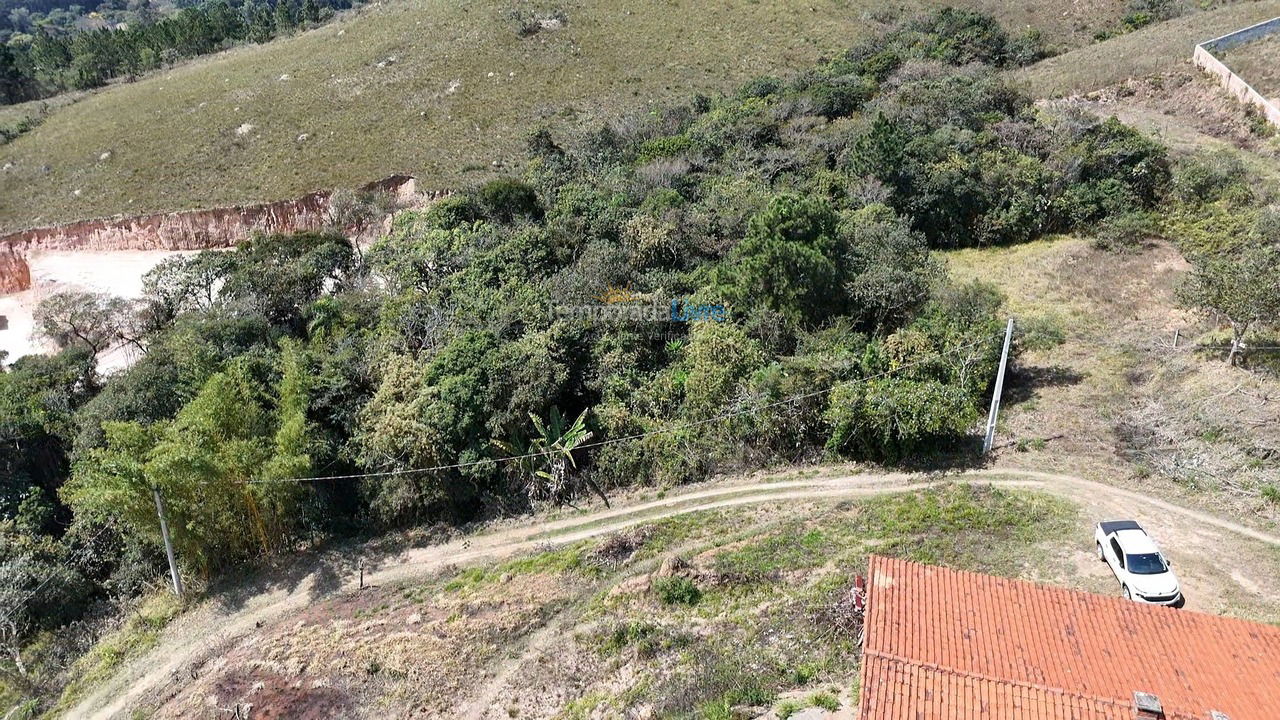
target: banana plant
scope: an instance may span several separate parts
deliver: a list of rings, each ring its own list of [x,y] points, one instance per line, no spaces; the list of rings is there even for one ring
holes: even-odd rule
[[[592,438],[594,434],[586,428],[586,417],[589,409],[584,409],[572,423],[568,423],[557,407],[553,407],[546,421],[534,414],[529,414],[534,430],[531,440],[523,448],[519,442],[494,441],[498,448],[512,456],[519,457],[519,472],[523,477],[526,494],[531,502],[567,500],[575,494],[575,479],[576,461],[572,452]],[[596,483],[587,479],[587,485],[609,505],[607,496]]]

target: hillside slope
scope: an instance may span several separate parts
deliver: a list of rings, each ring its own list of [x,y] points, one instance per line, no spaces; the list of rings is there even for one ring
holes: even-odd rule
[[[770,703],[781,695],[803,704],[817,691],[843,696],[856,675],[856,654],[830,625],[830,601],[874,552],[1115,594],[1115,582],[1092,555],[1091,523],[1098,517],[1132,515],[1156,531],[1177,563],[1190,608],[1272,622],[1277,619],[1273,588],[1276,537],[1136,493],[1073,477],[1010,469],[969,472],[940,482],[920,475],[841,474],[839,467],[819,472],[737,481],[492,532],[376,558],[358,591],[350,552],[265,584],[253,597],[205,603],[175,621],[155,648],[128,663],[72,710],[70,717],[115,718],[131,709],[159,718],[191,717],[205,707],[234,708],[248,702],[271,718],[282,709],[305,710],[307,717],[611,717],[646,704],[661,717],[727,717],[730,705]],[[689,577],[697,591],[665,598],[661,577]],[[657,561],[675,555],[689,564],[673,563]],[[719,654],[696,650],[704,642]]]
[[[1191,55],[1195,44],[1280,15],[1280,0],[1265,0],[1233,5],[1205,12],[1190,14],[1109,39],[1104,42],[1085,46],[1013,72],[1014,77],[1036,97],[1054,97],[1091,92],[1133,77],[1143,77],[1190,66]]]
[[[39,127],[0,149],[0,230],[121,213],[133,214],[294,197],[314,189],[356,185],[397,171],[419,174],[424,187],[452,187],[520,155],[522,134],[540,118],[569,127],[585,118],[609,116],[702,92],[721,91],[760,74],[785,74],[856,43],[896,16],[865,0],[727,0],[718,4],[677,0],[638,3],[572,1],[539,6],[500,0],[398,0],[370,7],[315,30],[265,45],[239,48],[93,94],[69,106],[55,109]],[[1011,29],[1031,24],[1043,30],[1050,47],[1066,48],[1088,43],[1093,32],[1117,24],[1122,3],[1081,2],[1064,12],[1056,2],[1004,3],[975,0],[949,3],[991,10]],[[548,18],[562,11],[565,23],[521,38],[511,13]],[[942,2],[905,2],[904,13]]]

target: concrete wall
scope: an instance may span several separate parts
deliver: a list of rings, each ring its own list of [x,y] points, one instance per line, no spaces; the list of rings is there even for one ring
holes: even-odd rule
[[[1280,16],[1233,32],[1205,42],[1200,45],[1212,51],[1226,50],[1267,36],[1280,30]]]
[[[1196,45],[1193,55],[1193,63],[1202,70],[1218,77],[1221,85],[1226,88],[1242,102],[1256,107],[1269,122],[1280,128],[1280,108],[1260,93],[1230,69],[1214,55],[1214,51],[1226,50],[1280,31],[1280,18],[1275,18]]]
[[[0,236],[0,294],[19,292],[31,288],[31,274],[26,258],[34,250],[193,250],[231,247],[256,232],[289,232],[322,228],[327,222],[329,192],[317,192],[295,199],[269,203],[86,221],[20,231]],[[366,185],[362,189],[392,192],[401,204],[411,203],[417,196],[416,181],[412,176],[396,175]]]

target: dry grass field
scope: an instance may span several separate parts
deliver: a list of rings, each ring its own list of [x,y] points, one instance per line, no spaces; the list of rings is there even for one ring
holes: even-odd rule
[[[1008,439],[1002,458],[1022,466],[1100,478],[1230,516],[1252,518],[1260,527],[1280,528],[1280,383],[1274,373],[1230,368],[1220,350],[1226,336],[1219,327],[1176,306],[1175,291],[1188,266],[1176,249],[1158,241],[1136,253],[1114,253],[1093,248],[1086,239],[1062,238],[1018,246],[947,253],[953,276],[991,281],[1007,294],[1010,312],[1026,327],[1051,327],[1062,333],[1060,345],[1026,353],[1014,368],[1000,432]]]
[[[1121,83],[1130,78],[1141,78],[1189,67],[1194,46],[1198,43],[1280,15],[1280,0],[1261,0],[1236,4],[1189,14],[1073,50],[1012,73],[1016,80],[1036,97],[1059,97],[1083,94]]]
[[[1108,583],[1098,572],[1075,578],[1074,552],[1087,553],[1087,533],[1075,543],[1080,516],[1069,502],[1033,492],[954,486],[864,500],[812,502],[701,512],[650,523],[612,535],[493,564],[444,571],[433,577],[334,596],[257,631],[249,641],[216,651],[150,705],[149,718],[193,718],[210,705],[226,709],[252,701],[255,716],[272,717],[287,707],[292,717],[387,717],[564,718],[619,717],[648,708],[654,717],[728,718],[731,705],[852,705],[856,694],[857,653],[853,638],[832,613],[835,600],[874,551],[1016,576],[1062,580],[1103,591]],[[1031,567],[1025,558],[1065,557]],[[988,550],[998,537],[1000,552]]]
[[[1258,91],[1274,103],[1280,102],[1280,36],[1274,35],[1249,43],[1219,54],[1220,58],[1235,72]]]
[[[260,46],[241,47],[96,92],[53,110],[39,127],[0,149],[0,230],[121,213],[132,214],[293,197],[315,189],[355,185],[399,171],[418,174],[424,187],[455,187],[520,162],[525,131],[541,121],[563,129],[705,92],[723,91],[760,74],[783,74],[840,51],[899,17],[942,2],[915,0],[889,7],[866,0],[668,0],[532,3],[519,0],[388,0],[349,14],[318,29]],[[1090,44],[1095,32],[1117,26],[1124,4],[1094,0],[1072,4],[962,0],[950,3],[993,11],[1011,30],[1031,25],[1043,30],[1049,47],[1064,50]],[[1053,86],[1054,69],[1065,63],[1072,73],[1113,74],[1126,71],[1105,48],[1122,47],[1146,55],[1149,39],[1170,36],[1168,56],[1186,55],[1178,43],[1215,27],[1233,27],[1280,7],[1271,1],[1193,15],[1084,49],[1084,64],[1072,52],[1050,65],[1040,86]],[[511,14],[564,20],[530,36],[520,37]],[[36,105],[0,110],[0,123],[39,111]]]

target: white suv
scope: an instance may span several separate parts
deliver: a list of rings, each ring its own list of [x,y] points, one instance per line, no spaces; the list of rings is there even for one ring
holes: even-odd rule
[[[1108,563],[1121,585],[1126,598],[1137,602],[1180,607],[1184,603],[1177,577],[1170,568],[1170,564],[1150,537],[1137,522],[1131,520],[1100,522],[1095,529],[1095,538],[1099,559]]]

